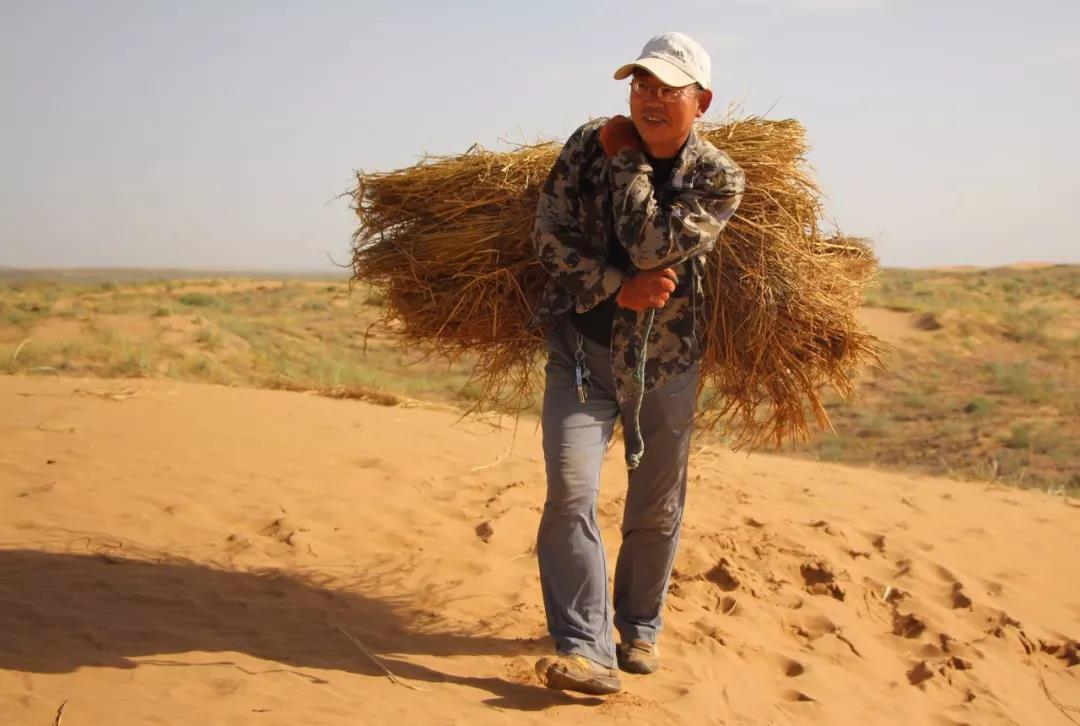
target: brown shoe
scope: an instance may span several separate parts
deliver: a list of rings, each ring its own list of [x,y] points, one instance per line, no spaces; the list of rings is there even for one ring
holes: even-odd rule
[[[602,666],[580,655],[561,655],[553,657],[546,657],[539,660],[536,665],[536,672],[541,681],[549,688],[557,690],[568,690],[593,695],[606,695],[618,692],[622,688],[617,671]]]
[[[655,672],[659,667],[659,658],[658,645],[644,640],[634,640],[629,643],[620,643],[616,649],[617,660],[619,668],[626,672],[638,674],[649,674]]]

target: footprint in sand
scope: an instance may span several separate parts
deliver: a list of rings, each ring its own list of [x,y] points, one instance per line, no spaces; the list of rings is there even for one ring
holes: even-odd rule
[[[800,691],[794,690],[787,690],[781,694],[784,699],[793,702],[805,702],[816,703],[816,699]]]
[[[705,578],[718,586],[721,590],[728,591],[732,591],[738,588],[740,583],[739,579],[730,572],[731,565],[724,557],[714,567],[705,574]]]
[[[954,581],[950,595],[950,604],[953,609],[959,609],[964,608],[971,609],[973,604],[971,599],[964,594],[962,584]]]
[[[938,577],[948,583],[954,583],[958,582],[958,579],[951,571],[940,565],[934,565],[934,570]]]
[[[917,638],[925,631],[926,627],[925,623],[912,613],[902,614],[896,611],[893,617],[893,634],[902,637],[910,639]]]
[[[1039,639],[1039,649],[1040,651],[1063,661],[1065,667],[1070,668],[1080,664],[1080,642],[1068,639],[1064,639],[1059,643],[1049,642]]]
[[[933,672],[925,661],[921,661],[906,672],[906,675],[909,683],[914,686],[917,686],[933,677]]]
[[[823,520],[817,520],[808,524],[809,527],[819,530],[829,535],[836,535],[836,532],[831,527],[827,521]]]
[[[806,671],[805,665],[791,658],[784,656],[777,656],[777,665],[785,677],[794,678],[803,675]]]
[[[274,539],[291,547],[295,547],[297,544],[296,539],[299,534],[308,532],[309,528],[301,527],[290,519],[285,517],[279,517],[258,532],[261,535]]]
[[[376,468],[382,464],[382,460],[378,457],[363,457],[353,461],[353,465],[359,468]]]
[[[505,494],[509,491],[517,488],[524,487],[526,484],[524,480],[518,480],[499,488],[491,497],[486,500],[485,505],[489,507],[501,498]]]
[[[812,642],[826,635],[832,634],[836,633],[838,629],[835,623],[825,616],[816,614],[808,614],[797,623],[791,626],[791,628],[795,634]]]
[[[801,564],[800,571],[808,593],[819,595],[827,595],[841,601],[845,599],[846,593],[835,581],[835,576],[824,562],[809,562]]]

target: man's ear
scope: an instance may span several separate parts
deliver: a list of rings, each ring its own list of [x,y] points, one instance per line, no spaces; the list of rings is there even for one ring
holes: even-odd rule
[[[713,96],[712,92],[709,90],[701,90],[698,95],[698,108],[697,117],[703,116],[711,104]]]

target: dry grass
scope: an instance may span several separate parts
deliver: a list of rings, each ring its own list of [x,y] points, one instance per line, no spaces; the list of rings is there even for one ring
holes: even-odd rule
[[[876,341],[854,320],[861,293],[877,266],[867,245],[858,240],[825,236],[820,227],[820,193],[807,171],[805,133],[799,122],[749,118],[703,129],[704,136],[731,155],[747,174],[747,190],[740,208],[709,257],[706,285],[710,315],[703,366],[703,387],[717,394],[705,398],[700,412],[703,424],[726,431],[736,443],[752,445],[806,438],[811,420],[828,424],[820,393],[827,384],[845,394],[852,390],[854,372],[860,362],[877,359]],[[532,401],[543,339],[528,323],[546,277],[531,248],[530,234],[539,190],[560,149],[548,143],[499,154],[475,147],[461,156],[428,158],[415,166],[387,173],[359,174],[352,195],[361,224],[354,235],[353,277],[385,290],[387,319],[398,320],[405,345],[453,360],[471,355],[480,404],[517,409]]]

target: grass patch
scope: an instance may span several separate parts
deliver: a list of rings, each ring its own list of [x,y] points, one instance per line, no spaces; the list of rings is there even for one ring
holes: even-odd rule
[[[996,408],[996,404],[989,398],[978,396],[967,403],[963,408],[963,412],[972,416],[979,417],[987,416]]]
[[[1050,399],[1051,388],[1050,382],[1044,379],[1037,380],[1032,376],[1029,362],[1007,363],[995,363],[987,364],[986,369],[990,378],[991,392],[1011,396],[1017,397],[1029,403],[1043,403]]]
[[[202,292],[188,292],[179,296],[178,301],[183,305],[191,307],[221,307],[221,302],[218,297]]]
[[[1008,309],[1003,315],[1001,321],[1004,337],[1015,342],[1026,343],[1043,343],[1047,341],[1046,328],[1053,319],[1053,313],[1041,307],[1034,307],[1026,310]]]
[[[223,344],[223,339],[221,333],[215,328],[208,326],[203,326],[195,336],[195,342],[204,347],[212,351],[219,350]]]
[[[1010,435],[1003,443],[1007,448],[1014,449],[1027,449],[1031,448],[1031,429],[1030,425],[1024,424],[1018,424],[1013,427]]]

